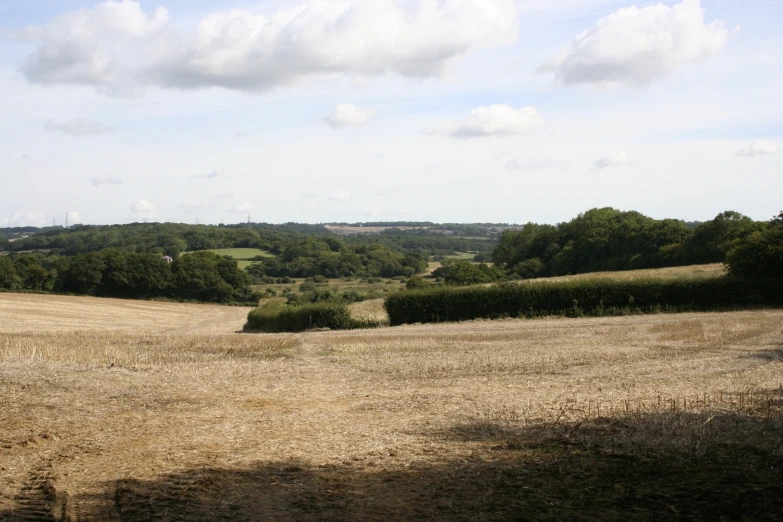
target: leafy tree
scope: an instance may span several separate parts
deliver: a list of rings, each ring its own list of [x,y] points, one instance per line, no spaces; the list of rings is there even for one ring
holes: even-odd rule
[[[762,279],[771,277],[778,278],[783,277],[783,211],[778,216],[772,219],[770,223],[761,230],[752,233],[748,236],[738,241],[733,249],[728,253],[726,262],[731,276],[742,278],[753,278]]]
[[[538,277],[541,275],[544,269],[544,265],[540,258],[533,258],[524,261],[518,264],[515,269],[520,278],[525,279],[530,279]]]
[[[226,302],[231,300],[235,291],[239,291],[250,284],[250,277],[242,271],[241,275],[236,261],[224,258],[212,252],[202,251],[179,257],[171,266],[173,286],[177,296],[206,301],[219,302]]]
[[[442,266],[433,272],[433,276],[438,277],[443,277],[446,284],[459,286],[489,283],[495,282],[503,278],[503,274],[485,264],[476,264],[466,261],[448,259],[444,261]]]
[[[70,260],[67,273],[63,274],[63,289],[67,291],[81,294],[94,295],[103,278],[103,272],[106,266],[99,253],[77,254]]]
[[[685,255],[690,263],[704,263],[723,262],[726,258],[726,253],[736,246],[740,240],[746,237],[759,229],[759,225],[750,218],[734,211],[727,211],[720,214],[710,221],[703,223],[697,227],[685,245]]]

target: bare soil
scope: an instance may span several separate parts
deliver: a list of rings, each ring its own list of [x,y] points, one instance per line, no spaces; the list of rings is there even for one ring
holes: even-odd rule
[[[25,295],[0,294],[0,520],[94,521],[213,520],[781,520],[783,506],[783,311],[664,315],[612,318],[485,321],[448,325],[410,326],[362,331],[269,335],[237,334],[247,309],[209,306]]]

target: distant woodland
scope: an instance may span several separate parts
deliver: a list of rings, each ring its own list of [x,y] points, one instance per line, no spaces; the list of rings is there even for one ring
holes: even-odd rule
[[[731,210],[699,224],[673,219],[657,220],[635,212],[604,208],[586,211],[569,221],[554,225],[530,223],[519,226],[503,224],[369,223],[361,225],[384,228],[380,233],[337,237],[321,225],[294,224],[250,224],[218,226],[159,223],[38,229],[31,227],[0,230],[0,289],[66,292],[91,295],[133,297],[156,297],[221,302],[253,302],[251,283],[271,278],[403,277],[417,279],[434,259],[444,263],[434,276],[444,283],[460,285],[571,274],[727,262],[734,277],[765,277],[783,274],[783,213],[768,222],[759,222]],[[251,248],[265,251],[243,271],[233,259],[207,251],[228,248]],[[460,261],[446,258],[460,254]]]

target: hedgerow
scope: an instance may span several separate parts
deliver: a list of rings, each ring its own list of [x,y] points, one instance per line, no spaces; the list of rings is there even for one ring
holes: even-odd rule
[[[368,320],[353,319],[345,304],[324,302],[297,306],[286,305],[282,303],[274,302],[265,305],[250,312],[244,328],[245,331],[258,331],[270,333],[285,332],[299,332],[311,329],[327,328],[334,330],[339,330],[378,327],[380,323]]]
[[[562,316],[602,316],[641,313],[724,310],[783,306],[783,279],[751,281],[728,278],[697,280],[642,280],[630,281],[596,280],[555,283],[528,283],[524,284],[504,283],[493,286],[485,286],[413,291],[395,294],[386,298],[385,305],[392,326],[404,324],[461,321],[483,318]]]

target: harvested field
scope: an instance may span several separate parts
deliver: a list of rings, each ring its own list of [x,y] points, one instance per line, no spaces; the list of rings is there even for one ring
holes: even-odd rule
[[[116,332],[168,334],[184,333],[197,334],[226,334],[240,331],[251,308],[201,304],[179,303],[50,295],[0,293],[0,333],[34,332],[39,333],[51,332],[56,333],[79,331],[100,332],[105,331]]]
[[[388,229],[407,230],[427,229],[429,227],[386,227],[380,226],[374,227],[368,226],[364,227],[352,226],[330,225],[326,225],[325,228],[330,232],[340,236],[374,234],[378,234]]]
[[[614,318],[486,321],[359,331],[271,335],[235,335],[246,309],[43,296],[0,294],[0,520],[671,520],[776,520],[783,509],[783,311],[634,316]]]
[[[626,280],[647,279],[651,278],[656,279],[690,278],[694,279],[720,277],[726,275],[726,268],[724,264],[720,263],[715,263],[711,264],[684,266],[650,269],[604,272],[596,272],[581,274],[546,278],[530,279],[525,281],[535,281],[556,282],[587,279],[605,279]]]

